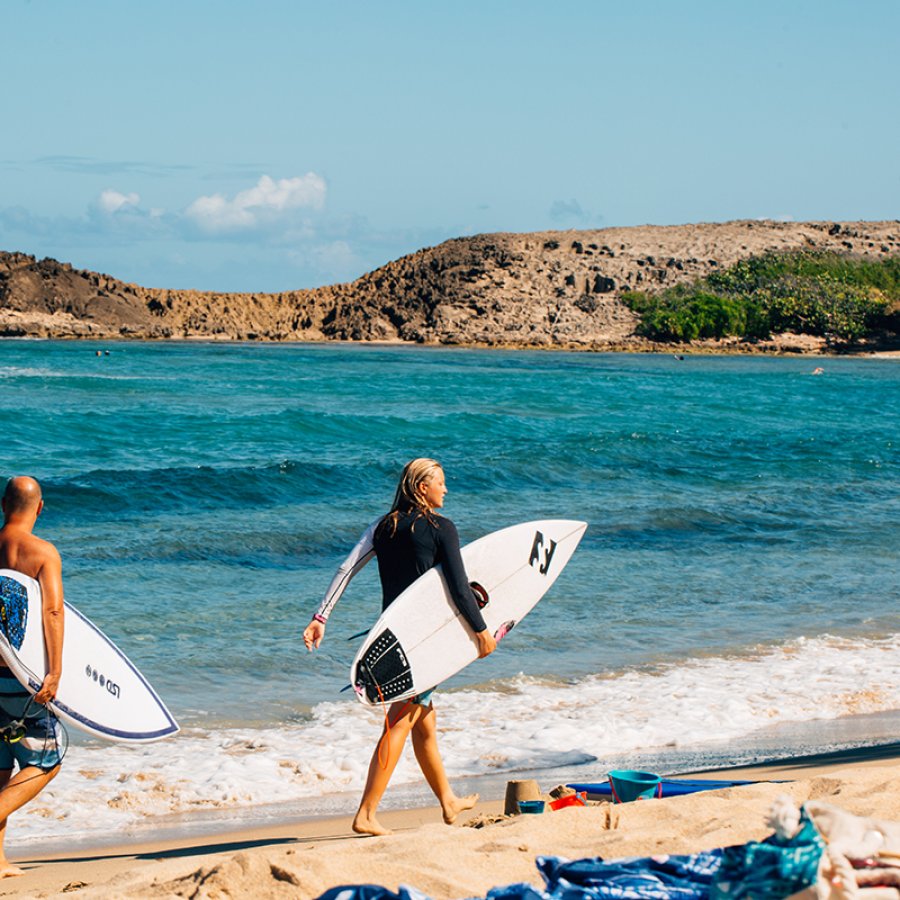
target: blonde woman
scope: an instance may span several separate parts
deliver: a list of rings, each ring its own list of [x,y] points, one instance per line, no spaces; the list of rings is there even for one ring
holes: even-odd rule
[[[383,594],[383,610],[422,574],[439,562],[456,606],[472,630],[481,658],[492,653],[497,643],[487,629],[463,567],[457,530],[449,519],[437,514],[447,493],[443,468],[434,459],[418,458],[403,468],[391,510],[370,526],[335,575],[325,597],[302,636],[308,650],[318,648],[324,636],[327,619],[353,576],[376,556]],[[378,835],[391,833],[377,821],[376,812],[410,733],[417,762],[441,806],[444,821],[451,825],[461,812],[474,806],[479,796],[456,797],[448,781],[438,747],[434,710],[430,691],[390,706],[385,727],[371,758],[365,790],[352,826],[356,833]]]

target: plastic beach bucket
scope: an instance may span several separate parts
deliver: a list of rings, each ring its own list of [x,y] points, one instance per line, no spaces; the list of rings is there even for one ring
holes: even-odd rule
[[[555,811],[564,808],[572,806],[586,806],[586,792],[577,792],[553,800],[549,803],[551,810]]]
[[[518,803],[519,812],[523,814],[540,814],[544,812],[545,806],[545,800],[520,800]]]
[[[661,796],[661,776],[653,773],[631,770],[611,770],[608,775],[612,795],[614,802],[621,803]]]

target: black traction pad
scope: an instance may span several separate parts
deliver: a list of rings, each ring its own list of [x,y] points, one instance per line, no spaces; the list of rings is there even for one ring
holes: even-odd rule
[[[395,636],[388,628],[378,635],[357,665],[354,681],[356,686],[364,690],[370,703],[387,702],[412,689],[412,680],[410,667],[405,652]]]

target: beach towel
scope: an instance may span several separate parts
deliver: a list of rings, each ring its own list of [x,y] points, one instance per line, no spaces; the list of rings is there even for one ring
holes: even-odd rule
[[[376,885],[365,884],[363,885],[351,885],[334,887],[319,896],[318,900],[429,900],[428,896],[414,888],[400,885],[396,893],[391,891],[384,887]]]
[[[691,855],[663,855],[641,858],[626,858],[607,862],[598,857],[572,861],[568,861],[555,857],[537,857],[536,864],[546,884],[545,898],[559,900],[580,897],[586,900],[627,900],[643,898],[650,900],[703,900],[708,897],[713,879],[721,864],[722,850],[714,850]]]
[[[495,888],[488,892],[486,900],[707,900],[712,880],[721,860],[721,851],[715,850],[694,855],[627,858],[607,862],[598,857],[570,861],[556,857],[537,857],[536,864],[545,882],[545,890],[541,891],[528,884],[522,883]]]
[[[537,857],[536,864],[545,882],[545,889],[541,890],[528,883],[517,883],[491,889],[486,896],[488,900],[707,900],[713,878],[721,861],[721,849],[692,855],[628,858],[607,862],[598,857],[571,861],[557,857]],[[401,885],[397,893],[376,885],[357,885],[332,888],[320,896],[317,900],[429,900],[426,896],[412,888]]]
[[[825,844],[805,809],[800,811],[798,829],[791,837],[777,831],[762,842],[751,841],[746,844],[728,847],[723,850],[722,862],[709,894],[711,900],[741,900],[745,898],[756,900],[782,900],[816,883]]]

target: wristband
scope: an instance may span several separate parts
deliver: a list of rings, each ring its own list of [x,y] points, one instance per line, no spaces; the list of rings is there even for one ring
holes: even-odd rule
[[[313,620],[318,622],[324,625],[327,621],[325,617],[318,613],[313,615]]]

